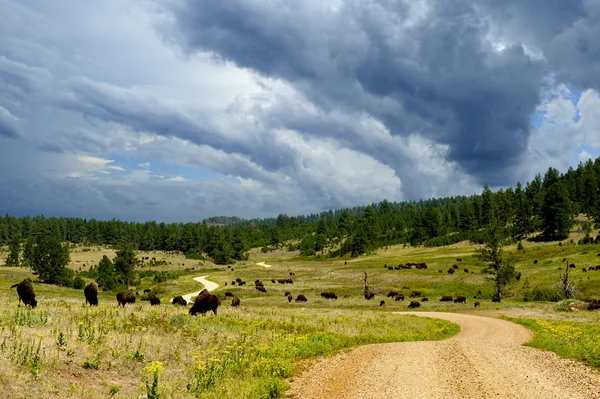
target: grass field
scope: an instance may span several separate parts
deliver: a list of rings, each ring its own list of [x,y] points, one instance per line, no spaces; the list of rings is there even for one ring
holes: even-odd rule
[[[203,397],[267,398],[280,396],[285,389],[285,379],[297,374],[304,359],[367,343],[446,338],[458,331],[451,323],[396,314],[407,309],[407,301],[395,301],[385,296],[392,288],[407,295],[416,290],[429,299],[421,309],[432,311],[473,311],[473,301],[481,301],[480,313],[518,315],[519,321],[538,332],[531,346],[553,350],[562,355],[581,359],[598,367],[598,355],[591,344],[597,340],[598,330],[591,327],[599,321],[598,312],[560,312],[554,304],[523,300],[535,290],[553,290],[565,257],[577,265],[572,274],[581,298],[598,298],[600,294],[600,271],[582,272],[583,268],[600,264],[600,246],[524,242],[525,251],[518,251],[515,246],[506,248],[506,254],[523,276],[507,288],[505,298],[500,304],[491,302],[492,284],[482,272],[484,265],[476,256],[476,247],[463,243],[441,248],[416,248],[395,246],[358,259],[324,259],[304,258],[281,250],[264,254],[256,249],[251,251],[249,260],[227,267],[185,258],[179,254],[157,252],[137,254],[165,262],[160,266],[142,265],[138,271],[168,271],[177,273],[177,278],[157,284],[149,273],[135,289],[152,288],[162,300],[162,306],[152,307],[146,302],[139,302],[123,310],[116,307],[115,292],[100,292],[100,307],[93,309],[83,307],[83,291],[34,283],[39,305],[34,311],[18,305],[16,292],[7,287],[31,275],[29,269],[0,267],[0,331],[2,338],[0,349],[0,390],[10,397],[89,398],[153,396],[154,377],[161,398]],[[201,289],[192,277],[206,275],[221,286],[215,293],[222,298],[226,290],[243,300],[240,308],[233,308],[224,300],[217,316],[190,318],[186,309],[168,304],[169,298]],[[71,251],[71,268],[85,270],[105,256],[114,257],[114,250],[98,247],[79,247]],[[427,270],[390,270],[383,267],[409,262],[427,262]],[[441,295],[465,295],[468,304],[439,303]],[[369,302],[362,297],[364,271],[371,288],[378,295]],[[285,291],[308,296],[308,303],[288,303]],[[324,291],[335,291],[338,300],[325,300],[318,295]],[[261,293],[254,289],[254,279],[262,280],[268,293]],[[290,277],[294,284],[277,284],[270,281]],[[230,285],[235,278],[246,280],[247,286]],[[460,267],[453,276],[445,272],[455,264]],[[273,266],[266,268],[255,264],[263,261]],[[570,335],[557,335],[556,331],[568,331]]]

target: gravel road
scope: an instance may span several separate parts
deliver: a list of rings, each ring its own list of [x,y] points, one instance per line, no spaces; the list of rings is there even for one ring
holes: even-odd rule
[[[289,393],[296,399],[379,399],[400,398],[455,399],[488,398],[557,399],[600,398],[600,373],[572,360],[561,359],[553,353],[521,346],[531,338],[531,332],[523,327],[503,320],[472,315],[450,313],[416,312],[418,316],[433,317],[450,321],[460,325],[461,332],[449,340],[368,345],[332,357],[321,359],[293,382]]]
[[[193,280],[200,283],[204,285],[204,288],[208,290],[210,292],[215,290],[220,287],[219,286],[218,284],[210,281],[209,282],[206,278],[209,276],[199,276],[201,277],[197,277],[193,278]],[[187,302],[189,304],[193,302],[191,298],[198,296],[200,294],[201,290],[199,291],[183,295],[183,297]],[[171,297],[170,302],[174,301]]]

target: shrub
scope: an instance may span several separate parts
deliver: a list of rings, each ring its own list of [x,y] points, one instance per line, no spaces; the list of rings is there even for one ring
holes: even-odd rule
[[[541,286],[537,286],[531,290],[526,290],[524,293],[524,301],[545,301],[556,302],[564,298],[563,297],[562,293],[558,290],[554,288]]]
[[[78,275],[78,276],[75,277],[72,282],[72,288],[77,289],[83,289],[85,286],[85,280]]]

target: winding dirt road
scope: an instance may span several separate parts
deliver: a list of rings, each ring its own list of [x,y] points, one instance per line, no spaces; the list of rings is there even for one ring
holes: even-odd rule
[[[264,262],[260,262],[256,263],[257,265],[262,266],[266,268],[269,268],[273,266],[268,264],[267,264]]]
[[[198,282],[204,285],[204,288],[208,290],[210,292],[215,290],[220,287],[219,286],[218,284],[207,280],[205,279],[209,276],[205,275],[207,276],[202,276],[193,278],[193,280]],[[202,290],[196,292],[183,295],[183,297],[187,302],[189,304],[193,302],[191,299],[192,298],[199,295]],[[174,301],[171,297],[170,302]]]
[[[461,399],[484,398],[561,399],[600,399],[600,373],[572,360],[561,359],[553,353],[522,346],[531,336],[531,332],[524,327],[499,319],[463,314],[424,312],[416,312],[418,316],[433,317],[450,321],[460,325],[461,332],[448,340],[370,345],[357,348],[346,353],[320,360],[292,383],[290,393],[296,399],[383,399],[394,398]]]

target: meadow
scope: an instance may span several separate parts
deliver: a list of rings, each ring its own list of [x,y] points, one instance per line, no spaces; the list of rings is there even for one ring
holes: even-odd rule
[[[301,258],[298,253],[281,250],[263,253],[256,249],[251,251],[249,261],[221,267],[206,261],[185,259],[181,254],[158,252],[139,252],[137,257],[157,260],[143,262],[137,271],[142,276],[136,290],[152,289],[161,299],[162,305],[153,307],[147,302],[138,302],[123,309],[116,308],[115,292],[99,292],[100,304],[97,308],[84,307],[83,291],[34,283],[39,306],[32,310],[18,304],[17,293],[9,286],[31,275],[30,269],[0,267],[0,362],[0,389],[7,397],[88,398],[187,398],[273,398],[285,395],[286,381],[295,376],[316,357],[368,343],[444,339],[458,332],[458,327],[448,322],[401,314],[409,303],[385,297],[388,291],[395,289],[407,295],[416,290],[429,299],[420,309],[431,311],[476,312],[491,316],[506,315],[534,330],[536,334],[530,345],[582,360],[596,367],[600,365],[598,352],[593,344],[599,337],[600,313],[585,311],[581,302],[567,306],[545,300],[556,290],[559,268],[564,268],[563,257],[577,266],[571,273],[580,299],[600,297],[600,271],[583,272],[583,268],[600,264],[600,245],[570,245],[569,240],[559,243],[523,242],[524,250],[506,246],[506,255],[521,273],[521,279],[507,287],[502,303],[491,303],[492,285],[476,252],[477,246],[462,243],[438,248],[394,246],[360,258]],[[216,316],[190,317],[186,308],[170,305],[169,298],[201,289],[192,278],[204,275],[221,286],[214,293],[224,300]],[[85,272],[105,255],[114,258],[114,251],[108,248],[79,246],[72,249],[70,268]],[[385,267],[409,262],[426,262],[427,270],[391,270]],[[439,303],[441,295],[466,295],[468,304]],[[376,297],[369,302],[362,297],[364,271]],[[289,303],[284,295],[286,291],[307,296],[308,303]],[[223,295],[227,290],[242,300],[240,308],[233,308]],[[319,297],[322,291],[335,291],[338,300],[329,300]],[[267,292],[262,294],[254,288],[255,279],[262,280]],[[159,271],[168,274],[166,281],[158,282],[155,276]],[[230,284],[237,277],[248,282],[242,287]],[[291,278],[294,284],[277,284],[276,279]],[[455,264],[460,267],[453,276],[446,272]],[[479,309],[472,308],[475,300],[482,302]],[[261,267],[257,262],[265,262],[273,267]]]

